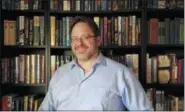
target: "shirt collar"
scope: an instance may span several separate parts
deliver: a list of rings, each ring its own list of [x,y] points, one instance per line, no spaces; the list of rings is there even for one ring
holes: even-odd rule
[[[93,67],[97,65],[101,65],[106,66],[106,62],[105,58],[101,52],[100,51],[96,61],[94,62]],[[78,66],[77,62],[75,61],[77,61],[76,58],[72,60],[71,65],[71,69],[75,67],[76,66]]]

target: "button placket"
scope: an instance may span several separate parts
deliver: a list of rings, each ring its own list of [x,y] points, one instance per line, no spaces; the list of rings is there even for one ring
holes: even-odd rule
[[[81,86],[83,83],[85,81],[91,76],[94,70],[94,68],[91,68],[89,72],[88,72],[86,77],[84,72],[80,67],[80,73],[81,71],[80,76],[81,78],[82,76],[82,79],[78,85],[77,92],[77,99],[79,102],[79,97]]]

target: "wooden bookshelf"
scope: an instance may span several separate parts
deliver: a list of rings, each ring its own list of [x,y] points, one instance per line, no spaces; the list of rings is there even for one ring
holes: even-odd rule
[[[122,9],[119,5],[117,10],[113,7],[106,9],[96,8],[92,5],[94,9],[90,10],[85,9],[85,5],[84,0],[79,0],[82,1],[79,11],[74,10],[74,6],[71,10],[67,10],[59,9],[62,7],[55,8],[51,0],[41,0],[41,7],[37,4],[38,9],[33,9],[33,4],[29,6],[31,9],[18,9],[5,8],[2,4],[4,1],[0,0],[0,37],[4,37],[5,33],[4,20],[10,20],[16,21],[16,45],[4,45],[4,38],[0,38],[0,71],[5,70],[2,66],[2,59],[7,58],[13,58],[22,54],[26,55],[35,54],[41,54],[45,56],[45,77],[46,84],[11,84],[13,83],[5,84],[0,84],[1,89],[2,87],[2,92],[0,92],[0,100],[4,94],[14,93],[23,95],[26,94],[33,94],[35,95],[40,94],[45,95],[47,91],[49,82],[51,78],[51,55],[63,55],[65,51],[71,50],[69,45],[65,46],[61,45],[51,45],[51,33],[52,35],[51,26],[51,16],[56,17],[55,19],[60,21],[65,20],[66,24],[66,17],[83,16],[93,17],[97,17],[104,22],[104,17],[112,22],[115,18],[118,19],[118,17],[124,17],[128,19],[131,16],[135,16],[137,22],[138,18],[138,25],[137,23],[139,32],[137,32],[138,40],[138,44],[136,41],[133,46],[131,41],[130,43],[128,42],[133,40],[126,40],[125,34],[123,39],[129,43],[120,45],[115,44],[111,44],[114,40],[115,34],[111,35],[111,43],[107,42],[105,46],[101,46],[100,49],[105,54],[112,50],[115,55],[121,55],[123,56],[127,54],[138,54],[138,64],[139,80],[142,85],[145,89],[153,88],[163,90],[168,94],[174,94],[178,96],[184,96],[184,84],[162,84],[154,83],[148,84],[146,83],[147,73],[147,66],[148,68],[146,57],[147,53],[151,57],[163,54],[174,53],[176,54],[177,59],[184,59],[184,44],[176,43],[178,44],[153,44],[149,43],[150,37],[149,26],[148,22],[153,18],[158,19],[158,22],[164,22],[165,18],[172,20],[177,17],[180,18],[184,18],[184,9],[178,7],[174,8],[158,8],[157,6],[153,7],[154,4],[149,4],[149,2],[154,0],[139,0],[138,5],[134,7],[125,5]],[[33,18],[35,16],[42,16],[44,17],[43,21],[44,27],[43,26],[44,42],[42,44],[34,45],[32,41],[31,44],[27,44],[19,45],[19,30],[18,18],[19,16],[29,17]],[[67,37],[66,32],[61,36]],[[30,36],[34,38],[34,33]],[[2,72],[0,72],[0,76],[3,76]],[[136,0],[126,0],[129,1],[138,1]],[[4,78],[0,77],[1,82]],[[53,38],[58,37],[55,34]],[[10,2],[12,0],[4,0]],[[33,29],[29,32],[33,33]],[[61,25],[63,26],[67,27],[67,25]],[[103,32],[105,30],[99,29]],[[2,107],[0,104],[0,111]],[[10,5],[15,5],[14,3]],[[41,35],[37,32],[39,36]],[[58,42],[56,40],[54,43]],[[35,1],[31,0],[29,1]],[[25,38],[25,36],[22,37]]]

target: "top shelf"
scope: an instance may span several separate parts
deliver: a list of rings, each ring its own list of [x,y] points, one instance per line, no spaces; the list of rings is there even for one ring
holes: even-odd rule
[[[39,15],[44,15],[45,10],[14,10],[2,9],[2,16],[6,16],[11,14],[12,15],[36,15],[34,14]]]
[[[60,15],[64,16],[69,15],[69,16],[80,15],[95,16],[95,15],[99,16],[104,15],[110,16],[119,15],[132,15],[130,14],[137,15],[141,15],[142,11],[141,9],[136,9],[138,10],[134,9],[136,10],[132,9],[134,10],[129,10],[115,11],[65,11],[55,10],[51,10],[50,13],[52,15]]]
[[[54,10],[50,10],[49,13],[51,15],[70,16],[78,16],[82,15],[89,16],[109,16],[128,15],[135,15],[140,17],[144,11],[143,9],[130,9],[126,10],[122,10],[118,11],[119,10],[113,11],[109,10],[105,11],[70,11]],[[146,10],[148,19],[149,18],[156,18],[154,17],[165,18],[182,17],[183,19],[184,15],[184,9],[151,9],[151,8]],[[48,11],[44,9],[36,10],[18,10],[2,9],[2,16],[13,15],[43,15]]]

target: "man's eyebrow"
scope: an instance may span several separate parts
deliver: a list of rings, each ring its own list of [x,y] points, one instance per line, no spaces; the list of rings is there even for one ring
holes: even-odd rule
[[[84,34],[80,36],[80,37],[93,36],[95,35],[92,34]],[[73,37],[79,37],[77,36],[70,36]]]
[[[79,37],[77,36],[71,36],[72,38],[75,37]]]

